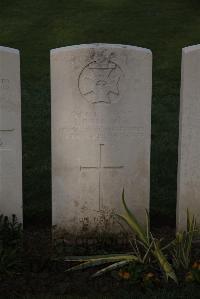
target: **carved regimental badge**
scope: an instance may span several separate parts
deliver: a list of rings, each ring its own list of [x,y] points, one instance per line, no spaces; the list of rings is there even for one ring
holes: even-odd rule
[[[103,103],[110,104],[118,102],[120,99],[120,81],[123,75],[121,68],[114,62],[104,56],[99,59],[93,61],[86,65],[82,70],[79,76],[78,84],[79,86],[79,90],[82,96],[90,103],[94,104],[99,103]]]

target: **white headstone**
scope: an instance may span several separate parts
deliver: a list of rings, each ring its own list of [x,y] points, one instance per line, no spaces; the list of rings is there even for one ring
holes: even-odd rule
[[[21,138],[21,105],[20,82],[20,58],[19,51],[17,50],[5,47],[0,47],[0,213],[10,217],[14,213],[22,223],[22,161]]]
[[[104,44],[82,45],[59,48],[51,51],[51,80],[52,102],[52,175],[53,209],[53,224],[73,232],[95,229],[113,229],[111,217],[113,211],[117,212],[122,211],[121,196],[124,187],[127,205],[136,213],[140,222],[144,222],[145,209],[149,209],[150,145],[151,102],[152,72],[152,55],[150,50],[131,46]]]
[[[181,87],[180,115],[179,148],[178,178],[177,207],[177,230],[186,229],[187,209],[200,220],[200,45],[185,47],[182,52],[182,64]]]

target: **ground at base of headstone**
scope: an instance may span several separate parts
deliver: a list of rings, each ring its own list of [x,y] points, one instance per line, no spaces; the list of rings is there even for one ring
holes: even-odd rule
[[[31,229],[24,231],[23,238],[23,244],[15,257],[18,263],[16,268],[8,273],[2,273],[0,279],[0,293],[3,294],[3,298],[22,298],[27,294],[25,298],[40,298],[39,293],[43,299],[58,298],[55,296],[67,296],[63,298],[81,298],[82,295],[86,298],[148,298],[176,298],[185,294],[189,295],[193,294],[193,299],[198,292],[199,285],[193,282],[187,283],[182,280],[179,286],[171,282],[165,283],[157,281],[144,285],[139,278],[132,282],[129,278],[129,273],[121,271],[116,271],[92,280],[91,275],[96,271],[93,269],[87,269],[67,274],[66,270],[74,264],[67,262],[63,262],[64,255],[92,255],[97,254],[120,253],[130,251],[130,245],[126,244],[121,245],[116,243],[102,242],[94,242],[88,245],[69,243],[66,245],[64,239],[62,245],[52,245],[52,238],[50,230],[40,230],[36,231]],[[169,227],[164,227],[154,231],[157,236],[165,235],[170,240],[174,233]],[[195,255],[199,256],[198,248],[196,248]],[[172,296],[169,295],[173,288]],[[138,273],[142,270],[139,267]],[[150,277],[151,272],[146,278]],[[159,297],[153,297],[154,294]]]

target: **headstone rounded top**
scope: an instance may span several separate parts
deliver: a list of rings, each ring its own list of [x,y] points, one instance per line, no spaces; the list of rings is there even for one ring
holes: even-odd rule
[[[6,52],[14,54],[19,54],[19,50],[17,49],[12,48],[8,47],[0,46],[0,52]]]
[[[183,48],[182,50],[184,54],[190,53],[196,51],[200,50],[200,44],[198,44],[196,45],[188,46]]]
[[[114,44],[100,43],[92,43],[90,44],[84,44],[67,46],[53,49],[49,52],[51,52],[51,54],[55,54],[60,52],[73,50],[73,51],[77,49],[78,50],[88,48],[88,49],[93,48],[116,48],[127,49],[131,49],[133,50],[142,52],[147,54],[150,55],[152,54],[151,50],[150,50],[146,48],[139,47],[130,45]]]

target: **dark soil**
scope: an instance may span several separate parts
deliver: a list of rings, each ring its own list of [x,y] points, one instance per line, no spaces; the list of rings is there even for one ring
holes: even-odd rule
[[[128,281],[123,281],[115,274],[108,274],[100,278],[92,279],[91,276],[95,269],[67,273],[64,271],[75,263],[63,262],[63,257],[73,255],[86,255],[125,252],[130,251],[130,245],[125,242],[110,239],[100,240],[86,240],[83,242],[72,240],[72,242],[63,240],[59,242],[53,243],[50,230],[40,230],[36,232],[30,229],[24,232],[23,241],[23,248],[21,253],[18,257],[19,263],[18,269],[9,275],[3,275],[0,279],[0,294],[3,294],[3,298],[10,298],[13,296],[21,298],[22,295],[29,294],[35,295],[42,294],[58,295],[71,294],[82,296],[99,294],[106,295],[112,295],[115,299],[120,294],[124,292],[128,294],[136,290],[142,294],[150,291],[139,284],[137,286],[133,285]],[[164,234],[170,239],[174,232],[168,227],[157,229],[155,231],[158,237]],[[173,288],[177,287],[172,283]],[[159,288],[165,287],[160,285]]]

